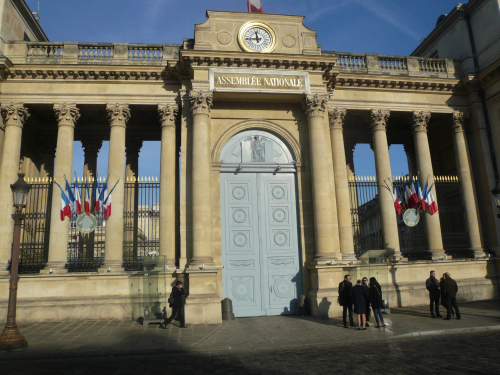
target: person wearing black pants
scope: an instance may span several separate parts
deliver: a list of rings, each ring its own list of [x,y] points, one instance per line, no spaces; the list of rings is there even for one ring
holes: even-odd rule
[[[436,279],[435,275],[435,271],[430,271],[430,277],[426,281],[426,288],[429,292],[430,304],[430,311],[433,318],[442,317],[439,312],[439,302],[441,294],[440,284],[438,280]],[[435,309],[435,314],[434,312]]]
[[[444,285],[445,289],[444,294],[446,298],[447,302],[447,315],[446,320],[450,320],[452,313],[452,309],[454,309],[456,314],[456,318],[460,320],[461,316],[456,299],[456,295],[458,291],[458,287],[456,282],[450,275],[447,271]]]
[[[366,301],[366,312],[365,317],[366,315],[365,327],[369,327],[370,310],[370,302],[368,298]],[[362,286],[364,290],[365,290],[367,295],[369,295],[370,288],[368,284],[368,279],[365,277],[363,277],[362,282]]]
[[[184,310],[183,305],[183,300],[182,296],[184,295],[184,291],[182,282],[178,280],[175,285],[172,289],[172,295],[174,299],[171,305],[172,309],[172,315],[161,324],[160,328],[166,329],[169,323],[171,323],[175,318],[180,317],[180,328],[188,328],[185,324]]]
[[[338,289],[339,297],[339,302],[343,307],[343,324],[345,328],[348,328],[347,323],[347,312],[349,312],[349,316],[350,326],[354,327],[352,304],[351,294],[352,284],[350,281],[351,279],[350,275],[345,275],[343,282],[339,283],[339,291]]]

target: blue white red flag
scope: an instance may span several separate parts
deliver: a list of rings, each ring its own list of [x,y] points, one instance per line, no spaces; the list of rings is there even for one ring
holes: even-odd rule
[[[420,191],[421,196],[420,198],[422,210],[425,211],[427,207],[427,201],[426,203],[427,194],[428,180],[427,180],[423,188],[424,189]]]
[[[410,192],[409,193],[410,195],[408,199],[408,208],[413,208],[417,206],[418,202],[418,197],[414,182],[412,177],[410,177],[411,179],[411,183],[409,188]]]
[[[90,196],[90,192],[87,180],[85,182],[85,195],[84,199],[85,213],[88,215],[90,215]]]
[[[111,216],[112,205],[111,204],[111,194],[117,185],[119,181],[119,179],[108,194],[106,190],[106,197],[104,198],[103,205],[103,213],[106,220]]]
[[[106,180],[101,190],[97,201],[96,202],[96,211],[94,212],[100,212],[102,205],[103,207],[103,202],[104,202],[107,196],[107,182]]]
[[[263,8],[260,0],[247,0],[248,10],[248,12],[257,12],[264,13],[263,10]]]
[[[55,181],[54,181],[60,189],[61,191],[61,206],[60,217],[61,221],[64,221],[65,217],[67,217],[71,218],[72,214],[71,206],[71,202],[70,200],[60,185]]]
[[[427,196],[426,201],[428,208],[429,211],[431,215],[434,215],[438,210],[437,204],[434,199],[432,192],[431,193],[432,185],[428,192]]]
[[[94,200],[95,204],[95,212],[99,212],[100,206],[98,208],[98,202],[99,196],[100,194],[98,185],[98,181],[97,177],[96,177],[92,194],[92,199]]]
[[[77,214],[81,214],[82,212],[81,200],[80,189],[77,178],[76,180],[75,178],[74,194],[75,198],[75,211]]]

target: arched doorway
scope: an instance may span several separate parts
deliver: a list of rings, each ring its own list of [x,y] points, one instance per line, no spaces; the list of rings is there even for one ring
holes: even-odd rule
[[[294,159],[289,149],[282,140],[268,132],[256,130],[248,130],[235,135],[226,143],[221,154],[221,225],[223,276],[223,297],[232,299],[234,312],[237,317],[294,314],[297,306],[297,296],[302,293],[302,284],[297,223],[295,166]]]

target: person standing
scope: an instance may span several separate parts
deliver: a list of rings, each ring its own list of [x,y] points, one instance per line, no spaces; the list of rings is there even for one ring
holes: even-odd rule
[[[179,280],[177,280],[175,285],[172,289],[172,295],[174,299],[171,305],[172,309],[172,315],[161,324],[160,323],[160,328],[166,329],[169,323],[171,323],[176,317],[180,317],[180,328],[188,328],[185,324],[185,320],[183,304],[183,300],[182,296],[184,295],[183,283]]]
[[[354,304],[354,311],[358,316],[358,330],[362,329],[365,330],[366,328],[365,326],[366,302],[369,296],[366,288],[361,285],[361,280],[357,280],[357,284],[352,289],[352,293]]]
[[[451,320],[452,309],[454,309],[456,314],[457,319],[461,320],[461,315],[457,304],[456,295],[458,291],[458,286],[455,280],[451,278],[450,273],[446,271],[446,278],[444,283],[445,289],[444,294],[446,298],[447,304],[447,316],[445,320]]]
[[[352,305],[351,293],[352,287],[351,279],[350,275],[345,275],[343,282],[339,283],[339,291],[338,289],[339,297],[339,302],[343,307],[343,324],[345,328],[348,328],[347,323],[347,311],[349,312],[349,316],[350,326],[354,326],[353,318]]]
[[[366,304],[366,327],[369,327],[370,311],[370,303],[368,298],[367,297]],[[368,284],[368,280],[367,277],[363,277],[362,282],[362,286],[365,290],[367,293],[367,295],[369,295],[370,287]]]
[[[430,277],[426,281],[426,288],[429,292],[430,304],[430,311],[433,318],[442,317],[439,312],[439,300],[441,295],[440,282],[436,279],[434,270],[430,271]],[[435,314],[434,312],[435,309]]]
[[[379,319],[380,316],[380,322],[382,323],[382,327],[386,327],[381,310],[383,306],[382,293],[381,287],[375,277],[371,277],[370,279],[369,300],[374,313],[377,324],[375,328],[380,328]]]

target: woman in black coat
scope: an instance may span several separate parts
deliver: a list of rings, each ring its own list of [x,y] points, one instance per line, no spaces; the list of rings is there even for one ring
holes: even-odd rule
[[[361,280],[357,280],[357,284],[352,289],[352,294],[354,305],[354,311],[358,317],[358,329],[366,329],[365,326],[366,320],[365,322],[366,316],[365,318],[366,310],[366,302],[368,299],[368,290],[361,285]]]
[[[383,327],[386,327],[381,311],[381,309],[383,306],[382,295],[382,291],[380,286],[376,278],[372,277],[370,279],[369,302],[370,301],[374,314],[377,323],[376,328],[380,328],[379,317]]]

